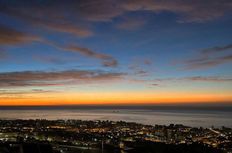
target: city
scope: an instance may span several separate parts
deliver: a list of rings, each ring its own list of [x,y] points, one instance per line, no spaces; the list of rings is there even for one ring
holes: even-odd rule
[[[0,0],[0,153],[232,153],[232,27],[232,0]]]
[[[232,129],[224,127],[218,128],[210,127],[212,128],[196,128],[179,125],[170,124],[169,126],[161,125],[152,126],[126,122],[122,121],[115,122],[113,121],[93,121],[71,120],[37,120],[0,120],[0,152],[5,153],[3,148],[9,152],[18,153],[36,152],[41,153],[50,153],[48,152],[62,153],[83,152],[83,150],[87,152],[103,152],[107,153],[110,152],[127,153],[142,152],[146,153],[151,152],[180,152],[178,153],[185,152],[204,152],[227,153],[232,153]],[[21,152],[15,148],[20,148]],[[35,151],[37,147],[39,151]]]

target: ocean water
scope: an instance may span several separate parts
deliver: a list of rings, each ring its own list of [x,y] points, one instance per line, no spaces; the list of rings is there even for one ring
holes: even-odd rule
[[[232,106],[168,106],[60,106],[58,107],[0,107],[0,119],[46,119],[50,120],[63,119],[93,120],[102,120],[123,121],[140,123],[150,125],[155,125],[157,124],[162,125],[177,124],[181,124],[194,127],[212,127],[210,126],[219,127],[224,126],[228,127],[232,127]]]

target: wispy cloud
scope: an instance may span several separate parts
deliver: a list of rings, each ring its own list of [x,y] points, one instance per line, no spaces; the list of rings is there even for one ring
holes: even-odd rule
[[[26,99],[31,97],[32,98],[31,94],[32,95],[38,94],[51,93],[55,93],[53,92],[57,93],[59,91],[51,90],[36,89],[26,90],[16,90],[12,89],[14,90],[4,89],[6,90],[2,89],[4,90],[0,90],[0,99],[12,99],[16,98],[17,99]],[[37,100],[39,97],[36,98]],[[35,97],[33,97],[34,99],[35,99]]]
[[[5,96],[14,95],[29,94],[40,93],[44,93],[55,92],[50,90],[36,89],[32,89],[30,90],[0,90],[0,96]]]
[[[232,77],[230,76],[189,76],[185,77],[175,77],[165,78],[147,79],[131,79],[131,77],[128,81],[135,84],[148,85],[150,87],[156,87],[156,86],[160,87],[164,87],[171,84],[175,83],[179,84],[180,83],[191,83],[189,84],[198,83],[232,83]]]
[[[114,18],[119,17],[129,12],[140,11],[148,11],[156,13],[163,12],[170,12],[178,16],[180,22],[203,22],[216,19],[221,17],[231,12],[232,8],[232,2],[229,0],[224,0],[220,1],[216,0],[199,0],[193,1],[171,0],[162,1],[158,0],[99,0],[95,1],[91,0],[81,0],[75,1],[71,0],[59,1],[45,1],[31,0],[14,1],[2,0],[0,3],[1,8],[0,9],[1,13],[7,14],[13,16],[23,19],[29,20],[33,22],[46,23],[50,21],[57,24],[59,28],[56,28],[47,24],[40,24],[50,27],[52,27],[58,31],[62,31],[65,29],[63,27],[59,27],[59,23],[60,25],[68,23],[72,25],[74,24],[66,21],[75,21],[74,23],[78,23],[85,21],[112,21]],[[63,21],[61,22],[55,23],[58,21]],[[78,30],[76,34],[79,34]]]
[[[38,26],[39,24],[41,28],[42,27],[43,27],[49,30],[51,30],[57,32],[67,33],[73,35],[81,37],[89,37],[94,35],[94,32],[89,28],[83,26],[79,26],[74,24],[64,23],[66,24],[62,23],[58,24],[54,23],[49,23],[43,22],[37,23],[35,20],[33,24]]]
[[[152,83],[154,84],[151,84],[151,86],[158,86],[160,85],[156,83]]]
[[[221,64],[230,63],[232,62],[232,46],[230,43],[229,45],[219,46],[208,48],[200,50],[198,54],[192,58],[185,61],[184,60],[184,65],[185,69],[197,69],[208,68],[216,66]]]
[[[138,29],[146,24],[146,21],[144,19],[140,18],[126,18],[124,19],[117,24],[116,27],[120,29],[127,30],[134,30]]]
[[[150,59],[144,58],[134,58],[128,68],[129,68],[130,71],[131,69],[133,76],[134,74],[134,77],[138,76],[139,77],[144,77],[149,76],[150,72],[150,68],[151,68],[150,66],[152,65],[152,61]]]
[[[67,51],[77,52],[81,54],[89,57],[98,59],[102,60],[103,66],[110,67],[116,67],[118,64],[117,60],[115,59],[111,56],[106,54],[100,53],[99,53],[88,48],[82,47],[75,45],[69,45],[62,48]]]
[[[196,84],[201,84],[201,85],[205,83],[216,84],[231,84],[232,82],[232,77],[230,76],[189,76],[185,77],[178,77],[162,78],[158,78],[151,80],[147,80],[143,82],[147,84],[151,87],[157,87],[155,86],[161,87],[176,86],[176,85],[186,83],[191,85]]]
[[[51,31],[65,33],[81,37],[88,37],[93,35],[93,31],[89,28],[86,26],[78,24],[81,21],[75,22],[73,20],[73,16],[71,14],[72,18],[66,17],[68,13],[72,14],[68,8],[67,8],[66,12],[58,6],[56,8],[56,3],[52,4],[48,6],[45,3],[44,5],[38,1],[22,1],[22,3],[12,2],[14,3],[1,2],[3,3],[1,9],[0,7],[0,12],[4,13],[15,18],[26,22],[37,28],[43,28]],[[70,7],[73,7],[71,3],[69,2]],[[57,3],[59,5],[63,5],[61,4]],[[59,11],[56,10],[60,8]],[[35,12],[33,13],[30,12]]]
[[[223,77],[215,76],[204,77],[202,76],[195,76],[193,77],[186,77],[181,79],[184,80],[191,81],[195,81],[210,82],[232,82],[232,78]]]
[[[116,80],[120,79],[125,75],[122,73],[117,73],[98,71],[85,71],[71,70],[69,71],[58,71],[54,72],[36,71],[13,72],[10,72],[0,73],[0,84],[1,88],[12,87],[34,86],[36,87],[43,86],[56,86],[71,85],[83,83],[96,83],[100,82]]]
[[[52,41],[45,40],[44,38],[40,38],[39,36],[30,35],[24,32],[21,32],[16,30],[12,28],[1,25],[0,26],[0,45],[18,45],[35,41],[41,43],[42,43],[58,48],[62,50],[73,52],[77,52],[85,56],[102,60],[103,66],[110,67],[116,67],[118,63],[116,59],[109,55],[101,53],[99,53],[88,48],[75,45],[74,44],[65,46],[61,46]],[[49,58],[51,59],[46,59],[48,60],[61,63],[61,60],[53,58]],[[3,51],[1,51],[0,56],[0,58],[4,58],[5,57]]]
[[[117,1],[113,0],[100,0],[96,1],[86,0],[82,0],[77,5],[77,12],[83,17],[89,20],[96,21],[110,21],[114,18],[122,15],[128,12],[139,11],[148,11],[156,13],[163,12],[170,12],[178,15],[179,17],[178,21],[183,22],[203,22],[216,19],[223,16],[232,10],[232,2],[229,0],[217,1],[219,0],[202,0],[192,1],[170,0],[163,1],[157,0],[121,0]]]
[[[83,18],[90,21],[112,21],[112,19],[123,14],[125,10],[121,7],[121,1],[109,0],[100,0],[96,1],[88,0],[81,0],[76,6],[77,11],[76,13],[80,15],[80,18]]]
[[[64,59],[60,57],[50,56],[44,56],[36,55],[38,56],[34,56],[33,59],[40,62],[47,63],[51,63],[60,65],[65,64],[71,61],[69,60],[71,59],[67,60],[69,59]]]
[[[174,13],[178,15],[179,17],[179,21],[182,22],[203,22],[211,20],[216,19],[223,16],[232,10],[232,2],[229,0],[220,1],[216,0],[203,0],[191,1],[171,0],[162,1],[156,0],[142,0],[144,1],[138,0],[126,0],[123,4],[124,8],[127,10],[136,11],[140,10],[144,10],[156,12],[161,12],[165,11]]]
[[[26,43],[34,41],[39,40],[39,38],[35,36],[30,35],[23,32],[18,31],[12,28],[4,26],[5,25],[0,25],[0,45],[15,45],[19,44]]]
[[[171,78],[165,78],[155,79],[151,81],[158,82],[167,82],[171,81],[174,82],[172,81],[177,82],[181,81],[194,82],[232,82],[232,78],[231,77],[215,76],[190,76],[188,77]]]
[[[186,69],[200,69],[209,68],[220,65],[221,64],[229,63],[232,62],[232,55],[224,55],[226,56],[216,57],[212,57],[202,58],[190,60],[186,61],[185,65]]]
[[[118,65],[118,61],[113,57],[107,54],[101,53],[93,50],[89,48],[80,46],[75,44],[66,44],[62,46],[52,41],[50,41],[44,40],[43,43],[50,45],[54,47],[63,51],[70,52],[74,52],[78,53],[87,57],[93,58],[101,60],[103,66],[108,67],[116,67]]]
[[[203,53],[201,54],[207,54],[218,53],[228,51],[232,52],[232,44],[227,44],[229,45],[221,46],[217,46],[210,48],[203,49],[201,52]]]

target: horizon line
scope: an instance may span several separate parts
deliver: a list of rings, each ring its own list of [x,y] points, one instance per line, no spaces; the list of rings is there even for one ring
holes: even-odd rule
[[[232,102],[222,102],[218,103],[214,102],[201,102],[193,103],[195,102],[191,102],[187,103],[137,103],[133,104],[129,103],[124,103],[117,104],[113,103],[97,104],[55,104],[37,105],[27,105],[29,104],[21,105],[1,105],[0,103],[0,107],[77,107],[77,106],[81,107],[85,106],[84,107],[90,106],[91,107],[111,106],[226,106],[231,105],[232,107]]]

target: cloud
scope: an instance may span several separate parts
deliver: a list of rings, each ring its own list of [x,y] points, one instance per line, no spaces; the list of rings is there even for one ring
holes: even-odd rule
[[[202,77],[204,76],[196,76],[192,77],[188,77],[182,78],[184,80],[195,81],[210,82],[232,82],[232,78],[227,78],[216,76]]]
[[[138,79],[131,79],[130,77],[129,81],[135,84],[135,83],[144,84],[151,86],[155,86],[164,87],[169,84],[178,83],[176,84],[183,83],[197,83],[197,82],[201,83],[205,83],[209,82],[214,83],[232,83],[232,77],[230,76],[188,76],[186,77],[175,77],[165,78],[147,79],[142,79],[144,80]]]
[[[202,54],[207,54],[218,53],[226,51],[231,51],[232,49],[232,44],[227,44],[229,45],[221,46],[217,46],[210,48],[204,49],[200,52],[202,52]]]
[[[172,81],[179,82],[177,81],[197,82],[232,82],[232,78],[231,77],[215,76],[191,76],[189,77],[172,78],[167,78],[155,79],[152,81],[157,82],[165,82],[170,81],[174,82]]]
[[[54,55],[52,56],[42,56],[36,55],[38,56],[34,56],[33,59],[40,62],[47,63],[51,63],[61,65],[65,64],[71,61],[71,59],[63,59],[59,57],[55,57]]]
[[[160,85],[156,83],[152,83],[154,84],[151,84],[151,86],[158,86]]]
[[[232,77],[230,76],[189,76],[187,77],[175,77],[165,78],[147,79],[142,79],[144,80],[138,79],[129,79],[129,81],[135,84],[136,83],[142,84],[145,85],[145,84],[149,86],[150,87],[165,87],[167,85],[175,83],[179,84],[180,83],[198,83],[196,82],[205,83],[209,82],[214,83],[232,83]]]
[[[232,8],[232,2],[229,0],[224,0],[220,1],[216,0],[200,0],[192,1],[172,0],[168,0],[164,1],[158,0],[125,0],[123,4],[124,9],[132,11],[136,11],[143,10],[155,12],[157,13],[162,12],[171,12],[177,14],[179,17],[179,21],[182,22],[203,22],[216,19],[223,16],[228,13],[231,12]]]
[[[93,35],[93,31],[85,25],[80,25],[80,20],[75,18],[75,14],[74,15],[72,11],[69,11],[74,9],[70,9],[68,8],[73,7],[71,1],[68,2],[67,10],[61,9],[66,6],[66,4],[60,1],[61,2],[49,2],[45,3],[35,0],[30,1],[24,0],[26,1],[21,1],[20,3],[16,2],[10,2],[4,1],[0,2],[0,5],[2,2],[2,7],[0,8],[0,12],[6,14],[15,18],[26,22],[37,28],[45,28],[45,29],[57,32],[67,33],[73,35],[75,35],[81,37],[88,37]],[[77,20],[73,20],[74,18]]]
[[[27,94],[40,93],[44,93],[55,92],[50,90],[37,89],[33,89],[31,90],[0,90],[0,96],[4,96],[15,95]]]
[[[125,30],[135,30],[145,25],[145,23],[146,23],[144,19],[138,18],[127,18],[125,19],[116,25],[117,28]]]
[[[137,58],[134,58],[130,61],[132,61],[128,67],[128,68],[132,73],[133,76],[144,77],[149,76],[150,72],[151,72],[151,68],[152,62],[150,59],[146,58],[138,57],[140,58],[135,57]]]
[[[41,38],[27,34],[23,32],[18,31],[12,28],[1,25],[0,26],[0,45],[17,45],[34,41],[36,41],[50,45],[57,48],[66,50],[67,51],[78,52],[83,55],[90,57],[99,59],[103,60],[103,65],[107,67],[113,67],[117,66],[118,63],[116,59],[115,59],[109,55],[98,53],[87,48],[78,46],[76,45],[72,45],[65,47],[58,46],[58,45],[53,42],[45,40]],[[5,57],[3,51],[1,51],[0,54],[0,58],[1,58]],[[53,60],[53,62],[61,62],[57,60],[55,61],[54,60],[56,59],[51,59],[49,60]]]
[[[232,2],[229,0],[224,0],[220,1],[216,0],[198,0],[194,1],[172,0],[167,0],[165,1],[157,0],[102,0],[95,1],[89,0],[80,0],[76,5],[77,14],[86,19],[94,21],[110,21],[113,19],[129,12],[142,11],[148,11],[156,13],[165,12],[170,12],[176,14],[179,18],[178,20],[181,22],[203,22],[213,20],[221,17],[228,13],[232,11]]]
[[[29,35],[23,32],[18,31],[9,27],[3,26],[5,25],[0,25],[0,45],[16,45],[24,43],[26,43],[39,40],[39,38],[35,36]]]
[[[115,59],[111,56],[106,54],[98,53],[90,49],[85,47],[81,47],[76,45],[68,45],[64,47],[60,46],[54,42],[43,39],[35,36],[29,35],[23,32],[18,31],[14,29],[1,25],[0,26],[0,45],[18,45],[34,41],[47,44],[62,50],[74,52],[77,52],[88,57],[94,58],[102,60],[103,66],[110,67],[116,67],[118,63],[116,59]],[[52,58],[48,59],[47,57],[46,61],[48,61],[48,60],[53,62],[62,63],[62,61],[58,59]],[[0,58],[2,58],[4,57],[4,53],[2,51],[0,54]]]
[[[0,84],[1,88],[13,87],[32,86],[38,87],[41,86],[56,86],[73,85],[83,83],[96,83],[115,80],[121,79],[124,75],[123,73],[117,73],[98,71],[85,71],[72,70],[68,71],[58,71],[54,72],[36,71],[13,72],[10,72],[0,73]]]
[[[108,67],[116,67],[118,64],[117,60],[115,59],[111,56],[106,54],[100,53],[97,52],[85,47],[81,47],[76,45],[68,45],[64,47],[61,48],[67,51],[77,52],[85,56],[98,59],[102,60],[102,62],[103,66]]]
[[[232,55],[225,55],[227,56],[217,57],[213,57],[203,58],[191,60],[187,61],[185,64],[186,69],[198,69],[209,68],[217,66],[222,64],[231,63],[232,61]]]
[[[123,14],[125,11],[121,6],[121,1],[109,0],[100,0],[96,1],[88,0],[80,0],[78,4],[76,6],[76,13],[80,15],[80,17],[90,21],[110,21],[114,18],[119,16]]]
[[[103,64],[103,66],[108,67],[116,67],[118,65],[118,61],[116,59],[110,58],[109,59],[104,61]]]
[[[194,57],[188,60],[184,61],[184,65],[186,69],[198,69],[214,67],[219,65],[227,63],[231,63],[232,61],[232,46],[230,43],[229,45],[219,46],[208,48],[200,50],[198,54]]]
[[[107,54],[101,53],[100,53],[89,48],[80,46],[75,44],[67,44],[62,46],[52,41],[45,40],[41,41],[41,42],[54,47],[60,50],[68,52],[75,52],[88,57],[97,59],[101,60],[103,66],[108,67],[116,67],[118,65],[118,61],[113,57]]]
[[[230,13],[232,10],[232,4],[231,0],[197,0],[193,1],[173,0],[164,0],[166,1],[158,0],[99,0],[95,1],[91,0],[64,0],[56,1],[50,0],[46,1],[32,0],[30,1],[26,0],[18,1],[14,1],[2,0],[0,3],[0,12],[2,13],[35,23],[39,23],[38,26],[43,25],[48,28],[62,32],[75,33],[81,36],[88,36],[90,31],[84,27],[79,27],[75,28],[75,24],[80,23],[86,23],[86,21],[102,22],[108,22],[118,17],[120,17],[128,13],[143,11],[149,11],[155,13],[166,12],[170,12],[177,15],[179,22],[203,22],[212,20],[217,19],[225,15]],[[69,26],[71,27],[68,31],[65,27]],[[133,26],[139,23],[134,23]],[[57,24],[57,27],[53,26]]]
[[[72,24],[67,24],[69,23],[65,24],[61,23],[60,24],[50,23],[43,22],[37,23],[39,22],[34,21],[34,24],[41,26],[49,30],[55,31],[58,32],[66,33],[74,35],[81,37],[89,37],[93,35],[94,34],[93,31],[86,27],[79,26]]]
[[[149,59],[145,59],[144,62],[145,65],[151,65],[152,63],[153,62]]]
[[[143,70],[139,70],[136,72],[134,73],[142,76],[146,76],[148,73],[148,72]]]
[[[30,95],[39,94],[48,93],[52,93],[56,92],[56,93],[59,91],[50,90],[36,89],[32,89],[30,90],[0,90],[0,99],[10,99],[14,98],[19,99],[26,99],[31,97],[32,99],[32,96]],[[33,98],[35,98],[34,95]]]

